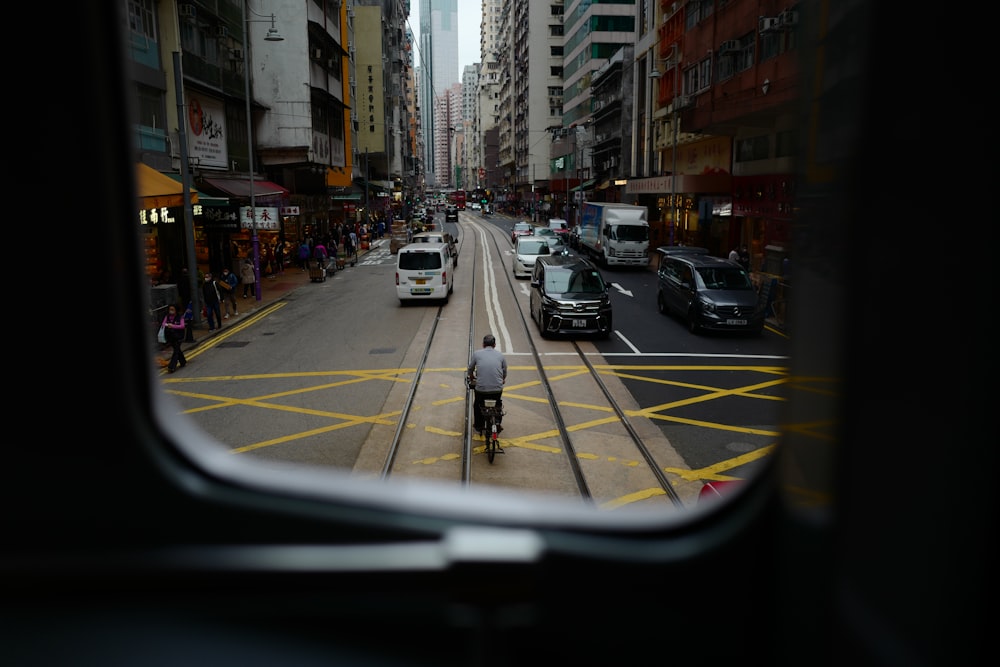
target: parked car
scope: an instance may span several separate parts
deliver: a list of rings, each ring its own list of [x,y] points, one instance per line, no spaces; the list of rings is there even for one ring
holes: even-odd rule
[[[455,266],[457,266],[458,260],[458,246],[455,238],[450,233],[441,231],[428,231],[415,234],[411,238],[410,243],[430,243],[439,244],[443,243],[447,244],[450,250]]]
[[[551,254],[548,243],[542,238],[537,238],[532,235],[525,235],[517,238],[512,259],[512,271],[515,278],[530,278],[537,258],[543,255],[547,256]]]
[[[511,242],[516,244],[518,236],[533,235],[534,233],[534,226],[530,223],[526,221],[515,222],[511,232]]]
[[[747,271],[736,262],[697,252],[661,253],[658,271],[657,305],[659,312],[665,315],[675,314],[684,319],[693,334],[703,330],[724,331],[739,331],[757,334],[762,333],[765,317],[765,310]]]
[[[543,337],[558,334],[586,334],[607,338],[613,329],[613,319],[608,287],[596,265],[588,259],[564,255],[550,255],[537,257],[532,271],[529,300],[529,311]]]

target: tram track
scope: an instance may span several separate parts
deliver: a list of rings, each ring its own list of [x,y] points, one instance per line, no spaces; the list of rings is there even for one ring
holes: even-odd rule
[[[665,446],[650,447],[630,422],[621,398],[604,382],[578,341],[571,341],[572,353],[566,353],[566,341],[543,341],[536,345],[531,319],[526,316],[520,287],[508,267],[509,240],[502,244],[503,232],[490,225],[465,221],[458,236],[463,272],[448,306],[437,304],[430,322],[420,330],[424,338],[407,393],[389,398],[402,403],[398,410],[387,404],[382,414],[398,414],[398,421],[379,476],[383,479],[409,477],[457,481],[463,485],[485,484],[569,497],[608,509],[630,504],[668,503],[680,509],[685,503],[664,470],[667,464],[659,459]],[[510,367],[504,398],[506,430],[500,441],[506,452],[490,465],[483,454],[482,440],[472,435],[472,393],[464,385],[465,369],[478,341],[487,333],[494,333]],[[549,374],[573,375],[572,389],[555,388]],[[459,368],[454,362],[459,349],[465,349],[465,365]],[[455,435],[459,435],[460,451],[455,452]],[[519,347],[528,352],[507,353]],[[537,406],[548,405],[548,415]],[[464,408],[460,413],[454,406],[459,402]],[[422,342],[415,338],[412,349]]]

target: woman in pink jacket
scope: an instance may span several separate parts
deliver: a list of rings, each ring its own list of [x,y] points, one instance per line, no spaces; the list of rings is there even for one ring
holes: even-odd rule
[[[178,312],[178,308],[174,305],[169,305],[167,313],[162,323],[164,330],[167,343],[171,345],[173,350],[172,355],[167,367],[169,373],[174,373],[178,366],[184,367],[186,362],[181,345],[186,333],[186,323],[182,315]]]

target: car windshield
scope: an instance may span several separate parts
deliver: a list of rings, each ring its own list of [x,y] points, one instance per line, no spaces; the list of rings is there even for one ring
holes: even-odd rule
[[[529,255],[549,254],[549,248],[548,243],[542,240],[519,241],[517,249],[518,254]]]
[[[754,288],[749,276],[744,270],[733,267],[706,267],[697,269],[700,279],[706,288],[711,289],[742,290],[750,290]]]
[[[600,294],[605,290],[605,284],[599,272],[592,269],[575,271],[565,270],[554,270],[550,269],[546,271],[545,286],[547,292],[564,294],[569,293]]]
[[[415,270],[438,269],[442,268],[442,264],[441,255],[437,252],[405,252],[400,255],[398,262],[398,268],[406,270]]]
[[[624,241],[632,241],[643,242],[648,240],[649,234],[648,227],[643,225],[616,225],[612,231],[614,239]]]

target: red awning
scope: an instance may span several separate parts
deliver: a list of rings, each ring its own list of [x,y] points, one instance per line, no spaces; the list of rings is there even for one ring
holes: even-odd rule
[[[250,198],[250,180],[246,178],[210,178],[206,177],[203,181],[210,186],[231,196]],[[255,179],[253,183],[254,197],[269,197],[278,196],[285,197],[289,196],[289,190],[279,185],[269,181]]]

